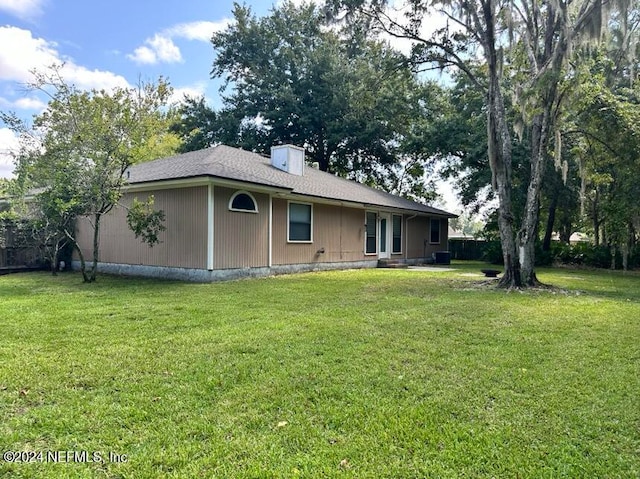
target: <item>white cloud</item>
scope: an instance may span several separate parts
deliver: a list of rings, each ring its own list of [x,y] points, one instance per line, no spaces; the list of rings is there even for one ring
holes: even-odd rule
[[[424,16],[418,35],[424,39],[430,39],[435,31],[445,27],[448,23],[447,17],[434,9],[429,14]],[[400,25],[406,25],[408,22],[406,16],[411,11],[411,7],[407,0],[396,0],[389,5],[385,12],[389,18]],[[384,34],[383,38],[395,49],[408,56],[411,51],[414,41],[406,38],[398,38],[388,34]],[[453,32],[459,28],[452,28]]]
[[[56,49],[57,45],[52,42],[48,42],[40,38],[34,38],[30,31],[11,26],[0,27],[0,45],[11,45],[11,48],[0,48],[0,80],[9,80],[23,82],[30,80],[33,76],[28,72],[34,68],[49,65],[53,63],[62,61]]]
[[[75,84],[78,88],[87,90],[94,89],[100,90],[101,89],[110,90],[117,87],[126,88],[131,86],[127,80],[122,76],[109,71],[99,70],[95,69],[91,70],[68,61],[62,71],[63,77],[69,82]]]
[[[2,97],[0,97],[0,106],[11,109],[32,110],[40,112],[46,108],[46,103],[39,99],[33,96],[29,96],[27,97],[22,97],[12,101]]]
[[[0,80],[20,82],[24,83],[33,80],[31,72],[36,69],[41,71],[51,65],[65,63],[62,73],[64,79],[82,89],[111,89],[115,87],[125,87],[130,86],[125,78],[108,71],[98,70],[91,70],[76,64],[69,58],[62,55],[57,49],[57,44],[41,38],[35,38],[31,31],[12,26],[2,26],[0,30],[0,45],[11,45],[11,48],[0,48]]]
[[[157,63],[157,57],[154,51],[150,48],[146,46],[141,46],[136,48],[132,54],[127,54],[126,57],[138,64],[153,64]]]
[[[2,155],[0,152],[0,178],[11,178],[15,175],[13,175],[13,171],[14,169],[13,164],[5,164],[2,157]]]
[[[152,37],[146,39],[143,45],[136,48],[132,53],[126,56],[137,64],[175,63],[183,61],[179,47],[174,42],[174,38],[183,38],[188,40],[205,41],[209,41],[213,33],[225,29],[231,22],[231,20],[225,19],[218,22],[202,21],[178,24],[174,26],[157,33]]]
[[[30,19],[42,13],[42,6],[44,2],[43,0],[0,0],[0,11],[5,11],[21,19]]]
[[[14,102],[14,106],[19,109],[32,110],[36,110],[41,111],[45,109],[47,105],[44,102],[37,98],[31,97],[23,97],[25,98],[20,98]]]
[[[9,178],[13,176],[12,174],[14,167],[11,152],[19,150],[19,141],[17,136],[12,131],[7,128],[0,128],[0,178]]]
[[[207,87],[207,84],[204,82],[198,82],[198,83],[188,86],[178,88],[174,88],[174,90],[169,100],[169,104],[177,104],[182,102],[185,95],[196,98],[204,95]]]
[[[227,28],[231,23],[231,19],[224,19],[217,22],[205,21],[201,21],[186,23],[181,23],[170,28],[165,31],[166,34],[172,37],[176,37],[207,42],[211,39],[213,33],[221,31]]]
[[[177,63],[183,61],[179,48],[175,45],[170,37],[157,34],[152,38],[145,40],[145,45],[137,48],[134,53],[126,56],[137,63],[142,64],[171,63]]]
[[[277,4],[276,2],[276,8],[280,8],[287,3],[293,3],[296,7],[300,7],[304,5],[308,5],[310,3],[309,0],[278,0]]]

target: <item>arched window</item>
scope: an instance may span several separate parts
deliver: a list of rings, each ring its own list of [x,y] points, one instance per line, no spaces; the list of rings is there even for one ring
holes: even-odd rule
[[[257,203],[254,197],[249,192],[243,191],[238,191],[233,194],[229,202],[229,209],[232,211],[245,212],[249,212],[258,213]]]

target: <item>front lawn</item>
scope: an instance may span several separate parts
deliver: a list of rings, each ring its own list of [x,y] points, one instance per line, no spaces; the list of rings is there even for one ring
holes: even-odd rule
[[[274,477],[279,478],[350,477],[354,478],[503,477],[627,478],[640,476],[640,274],[563,269],[540,271],[540,279],[563,290],[504,293],[478,284],[480,264],[457,264],[454,271],[369,270],[314,273],[204,285],[101,276],[96,284],[84,285],[78,275],[34,273],[0,277],[0,451],[28,451],[19,457],[37,462],[23,464],[0,460],[0,476],[34,478]]]

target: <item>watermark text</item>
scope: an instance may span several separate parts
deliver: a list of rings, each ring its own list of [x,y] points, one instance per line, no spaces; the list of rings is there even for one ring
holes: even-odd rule
[[[65,450],[53,451],[50,450],[46,451],[3,451],[2,460],[9,463],[102,463],[106,462],[117,463],[126,463],[129,459],[127,454],[121,454],[113,452],[90,451],[84,450]]]

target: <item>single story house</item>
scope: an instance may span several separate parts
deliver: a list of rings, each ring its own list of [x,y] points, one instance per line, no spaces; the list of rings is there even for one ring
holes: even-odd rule
[[[456,215],[332,175],[305,164],[304,149],[289,145],[274,147],[270,157],[221,145],[133,166],[125,173],[129,180],[120,204],[104,217],[101,224],[99,270],[112,273],[204,281],[312,270],[375,267],[379,260],[396,259],[409,263],[418,263],[447,248],[448,219]],[[127,205],[135,198],[145,200],[149,194],[155,196],[155,208],[164,210],[166,231],[160,234],[161,243],[150,247],[134,237],[126,222]],[[91,258],[92,230],[87,222],[79,222],[79,242],[86,258]]]

